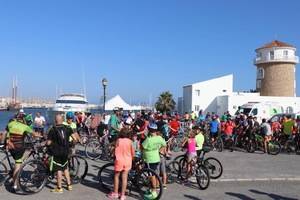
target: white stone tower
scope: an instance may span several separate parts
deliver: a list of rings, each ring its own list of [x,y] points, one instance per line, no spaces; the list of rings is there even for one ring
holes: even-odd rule
[[[262,96],[287,96],[292,97],[296,96],[296,65],[299,61],[299,59],[296,55],[296,49],[294,46],[275,40],[255,50],[256,52],[256,57],[254,63],[257,67],[256,89],[260,94]]]

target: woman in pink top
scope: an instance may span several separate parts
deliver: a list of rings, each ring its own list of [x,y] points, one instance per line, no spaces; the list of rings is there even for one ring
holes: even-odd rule
[[[133,147],[132,142],[129,138],[130,138],[130,131],[127,129],[122,129],[119,134],[119,137],[116,142],[115,151],[115,164],[114,168],[115,172],[114,179],[114,191],[107,196],[111,199],[118,199],[125,200],[126,198],[125,194],[127,186],[127,183],[128,173],[132,166],[132,162],[135,152]],[[121,173],[122,175],[122,182],[121,195],[119,195],[119,178]]]

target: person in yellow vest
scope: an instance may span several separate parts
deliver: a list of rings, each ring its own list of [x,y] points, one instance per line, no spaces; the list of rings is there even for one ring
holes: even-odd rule
[[[11,120],[8,124],[6,128],[7,133],[6,136],[6,147],[15,161],[15,164],[13,172],[13,185],[12,189],[13,189],[15,193],[18,188],[17,181],[17,176],[19,172],[21,165],[23,162],[25,150],[25,144],[24,140],[26,135],[31,135],[35,137],[39,136],[39,134],[33,131],[32,127],[31,127],[33,120],[31,115],[27,115],[23,112],[21,112],[17,114],[15,119]]]

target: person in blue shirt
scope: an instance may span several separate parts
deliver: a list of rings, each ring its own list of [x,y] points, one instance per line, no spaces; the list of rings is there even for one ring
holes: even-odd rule
[[[212,117],[212,121],[210,123],[210,135],[213,143],[215,141],[218,135],[218,134],[220,127],[220,123],[218,121],[216,116],[215,115]]]

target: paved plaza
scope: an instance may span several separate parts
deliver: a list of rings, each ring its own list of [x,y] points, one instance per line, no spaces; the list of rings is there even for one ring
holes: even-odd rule
[[[300,199],[300,175],[299,170],[300,160],[300,156],[296,155],[292,155],[282,154],[275,156],[259,153],[250,154],[241,151],[230,152],[226,151],[221,153],[215,152],[211,152],[206,155],[218,158],[222,162],[224,169],[224,173],[220,179],[212,181],[210,187],[204,191],[199,190],[196,185],[191,184],[187,186],[179,183],[175,183],[168,186],[167,190],[164,190],[163,199],[209,200],[220,199],[226,199],[230,200],[234,199],[249,200],[263,199],[270,200],[291,200]],[[70,192],[66,191],[62,194],[51,194],[48,186],[39,194],[24,196],[26,195],[18,195],[10,193],[4,186],[0,187],[0,199],[11,200],[24,199],[33,200],[37,199],[50,200],[80,200],[87,199],[91,200],[102,199],[107,199],[104,193],[97,182],[97,173],[99,169],[105,162],[101,161],[97,162],[89,160],[89,172],[85,182],[82,184],[74,186],[74,191]],[[129,200],[140,199],[137,197],[130,197]]]

